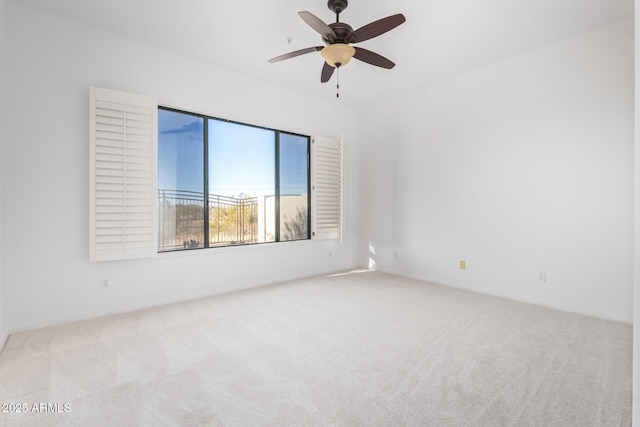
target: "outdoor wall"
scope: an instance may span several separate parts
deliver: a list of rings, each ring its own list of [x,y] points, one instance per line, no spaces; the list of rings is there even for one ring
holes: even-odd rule
[[[356,111],[336,104],[332,99],[320,100],[117,35],[13,2],[8,2],[7,30],[13,43],[9,43],[5,57],[10,85],[5,99],[8,105],[4,138],[7,167],[2,173],[2,182],[9,182],[4,199],[5,205],[5,296],[11,303],[8,307],[8,327],[14,331],[275,282],[352,268],[358,265],[358,123]],[[345,233],[343,241],[307,241],[247,247],[213,249],[162,255],[153,259],[95,263],[88,262],[88,231],[89,155],[88,98],[91,85],[157,96],[162,104],[235,120],[301,133],[340,137],[344,132],[346,155]],[[102,278],[110,280],[110,289],[102,290],[100,284]]]
[[[369,248],[359,262],[381,270],[439,283],[631,323],[633,312],[633,243],[634,21],[629,19],[494,64],[369,108],[365,113],[363,135],[368,147],[361,154],[361,177],[362,249]],[[459,260],[466,260],[466,271],[459,268]]]

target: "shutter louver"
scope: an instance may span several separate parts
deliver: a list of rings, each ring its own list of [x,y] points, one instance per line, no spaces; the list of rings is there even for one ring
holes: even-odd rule
[[[342,231],[343,165],[342,141],[330,138],[316,136],[312,138],[312,193],[313,197],[312,202],[313,213],[312,218],[312,236],[314,240],[331,239],[340,239]]]
[[[156,228],[157,120],[157,103],[155,98],[99,88],[91,88],[90,99],[90,136],[91,140],[90,159],[90,261],[97,261],[150,257],[156,254]]]

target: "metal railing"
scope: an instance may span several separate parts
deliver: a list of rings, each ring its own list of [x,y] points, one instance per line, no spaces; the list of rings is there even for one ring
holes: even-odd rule
[[[208,243],[210,247],[253,243],[258,241],[258,197],[237,198],[212,194],[208,194],[208,226],[205,231],[205,200],[204,193],[176,190],[158,189],[159,221],[158,251],[164,251],[200,248],[205,247],[205,232],[208,232]]]

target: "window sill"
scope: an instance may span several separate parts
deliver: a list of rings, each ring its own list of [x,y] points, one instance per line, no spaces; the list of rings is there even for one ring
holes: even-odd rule
[[[161,252],[157,252],[157,258],[168,258],[190,256],[208,256],[220,252],[227,254],[228,253],[245,253],[255,251],[274,250],[274,248],[283,248],[293,246],[309,245],[316,241],[312,239],[301,240],[281,242],[262,243],[245,245],[234,245],[194,249],[180,250]]]

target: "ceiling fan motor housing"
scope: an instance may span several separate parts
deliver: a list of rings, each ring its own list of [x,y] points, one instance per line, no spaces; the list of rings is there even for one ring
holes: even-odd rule
[[[326,44],[341,43],[348,43],[347,36],[353,32],[353,30],[351,26],[345,23],[341,22],[336,23],[328,24],[335,34],[336,38],[333,40],[333,33],[330,38],[322,37]]]
[[[327,4],[328,8],[334,12],[334,13],[338,14],[340,13],[347,8],[348,4],[348,0],[329,0]]]

